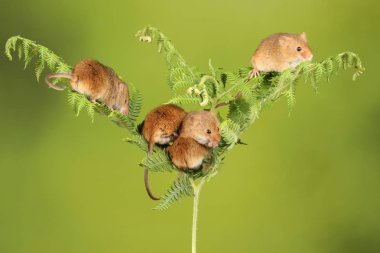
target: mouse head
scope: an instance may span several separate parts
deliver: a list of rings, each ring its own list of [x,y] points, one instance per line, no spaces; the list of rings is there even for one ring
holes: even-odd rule
[[[281,57],[282,57],[284,61],[289,61],[289,65],[294,68],[301,63],[305,61],[311,61],[313,57],[312,51],[308,45],[307,40],[306,33],[299,34],[280,34],[278,41],[280,48]]]
[[[204,111],[194,111],[187,114],[183,120],[180,132],[180,137],[187,137],[192,138],[201,144],[208,147],[213,148],[217,147],[221,139],[220,132],[220,124],[214,112]]]
[[[118,97],[119,109],[120,113],[125,114],[123,115],[128,115],[129,109],[129,97],[128,86],[122,81],[118,83]]]

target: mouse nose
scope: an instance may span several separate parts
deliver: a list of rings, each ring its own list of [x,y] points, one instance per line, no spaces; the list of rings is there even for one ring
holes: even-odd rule
[[[310,61],[312,60],[313,56],[312,52],[308,50],[306,51],[304,51],[302,55],[303,56],[305,60]]]
[[[211,140],[208,144],[209,147],[212,148],[216,148],[218,146],[218,142],[212,141]]]
[[[308,59],[310,62],[312,60],[313,56],[314,55],[310,52]]]
[[[216,148],[218,145],[221,139],[220,135],[216,135],[218,136],[215,136],[212,138],[208,144],[208,146],[212,148]]]

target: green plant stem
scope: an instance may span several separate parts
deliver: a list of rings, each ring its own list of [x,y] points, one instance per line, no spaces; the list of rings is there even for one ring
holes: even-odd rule
[[[198,212],[199,200],[200,192],[205,182],[205,178],[202,178],[199,184],[197,186],[195,183],[193,179],[190,179],[191,184],[193,189],[194,195],[193,213],[192,230],[192,253],[196,253],[197,233],[197,228]]]

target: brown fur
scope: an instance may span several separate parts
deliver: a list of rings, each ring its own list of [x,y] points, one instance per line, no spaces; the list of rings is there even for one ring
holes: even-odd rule
[[[308,45],[305,33],[298,34],[278,33],[270,36],[262,41],[260,45],[259,45],[251,59],[252,64],[254,69],[252,76],[257,75],[259,71],[268,72],[273,71],[277,72],[281,72],[289,68],[294,69],[296,66],[305,61],[311,60],[313,56],[311,49]],[[297,47],[301,47],[302,51],[297,51]]]
[[[154,109],[148,113],[145,119],[143,124],[142,133],[144,137],[148,142],[149,152],[151,152],[153,147],[155,143],[163,144],[167,144],[176,137],[183,118],[185,117],[186,113],[183,109],[175,105],[171,104],[162,105]]]
[[[194,111],[187,114],[183,120],[181,127],[179,136],[167,150],[171,158],[173,164],[183,171],[199,168],[206,157],[210,156],[209,148],[216,148],[221,139],[219,130],[220,124],[214,112],[202,111]]]
[[[154,144],[158,143],[161,144],[166,144],[173,140],[173,139],[177,137],[178,130],[184,117],[185,117],[186,113],[182,108],[172,104],[168,104],[166,105],[162,105],[154,109],[148,113],[144,121],[142,129],[142,133],[144,137],[148,143],[148,151],[151,155],[153,148]],[[159,201],[160,197],[155,197],[152,193],[149,186],[148,179],[148,170],[149,169],[145,168],[144,175],[144,182],[147,193],[151,199]]]
[[[128,87],[117,75],[112,69],[93,59],[85,59],[76,64],[71,74],[63,73],[55,73],[47,75],[45,79],[46,83],[51,87],[57,90],[63,90],[63,88],[55,85],[50,82],[50,78],[60,77],[69,78],[72,89],[89,97],[92,102],[98,101],[106,104],[109,108],[117,110],[126,115],[128,114],[128,107],[129,101],[128,96]]]
[[[221,138],[219,130],[220,124],[214,112],[204,111],[194,111],[187,114],[183,120],[182,125],[180,132],[180,137],[185,137],[192,138],[201,144],[211,148],[215,148],[218,144]]]
[[[172,145],[167,148],[167,150],[171,158],[173,164],[180,169],[185,171],[189,169],[196,169],[200,167],[204,158],[210,155],[208,148],[200,144],[194,139],[187,137],[183,137],[181,136],[176,139]]]

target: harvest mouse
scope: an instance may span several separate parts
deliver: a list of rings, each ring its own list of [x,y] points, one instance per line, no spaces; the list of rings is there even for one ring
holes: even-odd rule
[[[65,78],[69,79],[73,90],[74,90],[89,97],[92,102],[98,101],[106,104],[109,108],[117,110],[122,114],[127,115],[129,110],[128,106],[129,102],[128,87],[117,75],[111,68],[106,66],[95,60],[91,59],[85,59],[76,64],[72,72],[73,73],[54,73],[48,74],[45,78],[45,82],[52,88],[58,90],[63,90],[64,88],[54,84],[49,80],[52,78]]]
[[[305,61],[310,61],[313,56],[312,52],[307,42],[306,33],[296,34],[278,33],[270,36],[262,41],[260,45],[259,45],[251,59],[251,63],[254,68],[251,73],[250,78],[254,76],[258,76],[259,72],[269,72],[273,71],[277,72],[281,72],[288,68],[293,69],[301,63]]]
[[[220,124],[214,112],[204,111],[195,111],[187,114],[183,120],[181,127],[179,136],[172,145],[167,148],[167,150],[172,160],[173,164],[177,166],[180,169],[185,171],[188,169],[196,169],[200,167],[203,161],[209,155],[209,148],[216,148],[221,140],[221,136],[219,131]]]
[[[154,109],[148,113],[143,123],[142,130],[142,134],[148,143],[148,151],[150,155],[152,153],[154,144],[167,144],[178,136],[177,132],[186,113],[182,108],[173,104],[165,104],[167,105],[162,105]],[[144,173],[144,181],[147,192],[151,199],[155,200],[159,200],[160,198],[153,195],[150,190],[148,182],[148,170],[149,169],[145,168]]]

